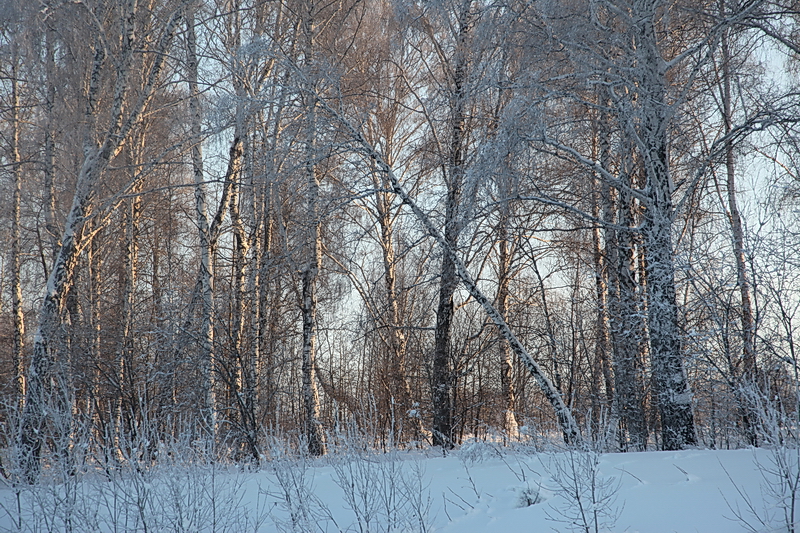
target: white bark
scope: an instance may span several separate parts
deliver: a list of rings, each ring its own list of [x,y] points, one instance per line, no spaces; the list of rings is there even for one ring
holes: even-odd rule
[[[391,388],[392,400],[399,410],[401,423],[391,429],[397,440],[402,440],[404,433],[411,435],[413,439],[419,439],[422,432],[421,418],[412,412],[412,396],[407,374],[407,366],[406,361],[408,337],[402,327],[399,296],[397,289],[397,262],[395,254],[394,229],[392,206],[392,195],[380,192],[375,195],[377,219],[380,230],[379,242],[382,252],[383,278],[387,301],[388,317],[375,317],[385,321],[388,330],[384,337],[389,353],[388,369]]]
[[[608,246],[608,242],[615,238],[614,230],[597,224],[592,232],[595,287],[597,302],[595,353],[594,370],[594,381],[598,382],[593,387],[596,398],[593,407],[593,416],[598,432],[603,417],[608,415],[613,408],[615,395],[611,365],[612,342],[610,331],[610,309],[612,277],[612,262],[604,247]],[[613,200],[610,186],[594,170],[592,188],[593,192],[592,215],[595,219],[613,223]],[[609,140],[610,132],[606,113],[601,111],[593,123],[593,142],[592,151],[593,159],[599,162],[602,167],[607,168],[610,159]],[[604,395],[600,391],[600,375],[603,379]],[[612,424],[616,417],[611,412]]]
[[[307,79],[309,97],[305,103],[305,129],[306,217],[306,233],[301,270],[301,282],[302,286],[301,307],[303,337],[302,342],[302,391],[305,419],[305,428],[308,450],[311,455],[324,455],[326,451],[324,434],[319,416],[319,398],[316,373],[317,341],[317,280],[321,263],[321,221],[318,204],[319,200],[320,179],[316,162],[317,114],[316,86],[314,82]],[[305,65],[311,72],[314,68],[315,27],[313,16],[315,5],[311,4],[301,25],[304,42]]]
[[[20,104],[18,69],[18,58],[15,50],[13,60],[11,76],[11,104],[12,108],[11,129],[11,158],[13,182],[11,245],[11,276],[12,310],[14,329],[12,355],[14,378],[15,403],[21,408],[25,392],[25,381],[23,372],[25,331],[21,276],[21,206],[22,182],[21,161],[19,147],[21,128],[19,112]]]
[[[201,303],[198,360],[200,372],[200,402],[201,424],[214,442],[216,433],[216,415],[217,411],[215,391],[212,369],[214,365],[214,347],[213,297],[214,287],[213,257],[214,251],[208,213],[202,145],[202,110],[199,100],[198,73],[198,61],[196,49],[195,18],[194,4],[187,9],[186,20],[187,74],[189,89],[189,109],[193,142],[191,156],[194,183],[195,211],[199,243],[199,264],[198,280]]]
[[[514,248],[509,244],[508,227],[510,217],[507,191],[502,187],[501,199],[499,219],[496,231],[496,237],[498,241],[498,287],[495,299],[495,306],[499,314],[506,320],[507,314],[507,305],[509,294],[509,287],[511,280],[511,254],[509,248]],[[507,339],[501,335],[500,342],[500,370],[501,392],[503,403],[503,427],[508,437],[513,439],[519,437],[519,429],[515,412],[516,408],[516,401],[513,377],[512,351]]]

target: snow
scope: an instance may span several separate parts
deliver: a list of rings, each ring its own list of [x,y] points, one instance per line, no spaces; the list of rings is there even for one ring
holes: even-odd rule
[[[150,531],[431,531],[451,533],[546,531],[583,531],[578,501],[567,496],[570,485],[577,490],[590,489],[594,471],[599,531],[655,533],[666,532],[738,533],[750,531],[742,518],[758,531],[786,531],[779,499],[782,487],[771,476],[778,458],[796,474],[798,451],[757,449],[597,454],[557,451],[547,453],[476,442],[444,455],[434,450],[373,454],[351,449],[319,459],[280,458],[253,472],[230,467],[189,465],[152,471],[139,481],[131,471],[113,479],[100,475],[75,476],[22,491],[19,508],[12,486],[0,488],[0,531],[33,531],[60,530],[67,517],[76,531],[142,530],[146,522]],[[591,498],[586,491],[580,504],[588,511],[590,531],[594,532]]]

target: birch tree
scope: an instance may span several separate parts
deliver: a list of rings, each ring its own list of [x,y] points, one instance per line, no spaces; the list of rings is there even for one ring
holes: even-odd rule
[[[196,22],[195,17],[197,3],[189,4],[185,18],[186,32],[186,65],[189,94],[189,104],[192,144],[191,153],[192,173],[195,186],[195,208],[199,241],[199,268],[198,279],[201,302],[201,315],[199,332],[200,348],[198,355],[201,379],[201,414],[204,427],[214,435],[216,425],[216,407],[214,386],[212,377],[214,330],[213,315],[214,311],[213,298],[213,249],[203,162],[202,112],[198,79],[198,70],[197,41],[195,29]]]
[[[736,119],[734,93],[741,81],[737,73],[737,65],[746,60],[748,55],[742,54],[735,58],[731,52],[737,41],[735,28],[726,28],[721,33],[718,53],[714,58],[712,70],[715,79],[711,82],[717,92],[715,98],[722,123],[720,135],[724,140],[722,148],[724,163],[724,180],[720,180],[715,169],[711,171],[718,193],[724,187],[725,195],[721,198],[730,230],[732,249],[739,295],[740,313],[741,357],[734,355],[728,358],[728,368],[733,386],[733,393],[739,408],[742,427],[746,441],[753,446],[758,445],[758,436],[755,427],[756,421],[751,405],[752,398],[748,398],[759,391],[758,368],[756,354],[756,328],[749,270],[747,262],[743,219],[739,207],[739,194],[737,190],[737,169],[736,142],[732,135]],[[718,7],[721,17],[725,18],[727,8],[724,0],[719,0]],[[724,186],[719,182],[724,181]]]
[[[22,239],[21,226],[22,164],[20,152],[21,123],[20,114],[21,101],[20,97],[19,60],[17,47],[12,44],[11,70],[10,74],[11,94],[11,111],[10,124],[11,128],[9,154],[13,183],[12,206],[11,251],[11,273],[12,311],[14,328],[13,339],[13,353],[12,357],[14,377],[15,402],[21,405],[21,401],[25,393],[25,384],[23,372],[25,333],[25,326],[23,306],[21,270]]]
[[[374,367],[375,394],[382,423],[388,425],[390,444],[401,444],[410,440],[418,442],[423,434],[419,392],[412,389],[413,378],[421,371],[410,360],[410,344],[414,340],[413,293],[408,287],[419,281],[408,266],[408,256],[414,253],[407,241],[411,238],[401,216],[402,207],[390,190],[387,176],[376,165],[371,165],[363,180],[340,179],[343,195],[354,197],[347,221],[370,239],[359,239],[350,246],[329,253],[351,279],[372,322],[370,336],[376,338]],[[348,95],[347,102],[355,107],[373,109],[364,124],[364,132],[369,142],[381,146],[389,163],[412,167],[419,158],[410,148],[422,122],[413,112],[413,90],[408,86],[423,62],[405,45],[400,29],[404,24],[393,5],[387,4],[365,14],[366,24],[375,28],[357,32],[355,50],[346,57],[346,71],[341,80],[342,92]],[[355,258],[363,251],[375,259],[375,268],[365,268]],[[372,191],[367,196],[362,190]]]
[[[317,100],[314,96],[321,87],[319,77],[321,66],[317,49],[320,28],[331,22],[323,11],[324,7],[312,2],[300,7],[299,33],[300,45],[302,50],[304,79],[300,81],[302,89],[301,101],[304,109],[303,153],[305,178],[305,221],[303,225],[305,231],[301,251],[300,268],[301,288],[300,305],[302,325],[302,398],[305,420],[305,436],[309,453],[313,455],[325,455],[326,445],[319,414],[319,395],[317,387],[316,366],[318,351],[318,309],[317,288],[322,259],[320,189],[321,171],[319,164]]]

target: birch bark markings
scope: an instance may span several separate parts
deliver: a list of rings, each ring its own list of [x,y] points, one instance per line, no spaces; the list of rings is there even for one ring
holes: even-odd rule
[[[302,342],[302,392],[305,420],[305,432],[309,454],[317,456],[326,454],[324,434],[319,416],[319,395],[316,382],[317,332],[317,280],[321,263],[321,223],[319,207],[320,175],[317,166],[317,101],[315,97],[317,89],[314,55],[315,42],[314,3],[309,3],[302,25],[302,36],[304,40],[304,66],[307,70],[304,83],[308,85],[303,99],[305,104],[305,159],[304,163],[306,179],[306,231],[301,268],[301,309],[303,337]]]
[[[498,287],[495,302],[496,311],[505,319],[507,318],[507,307],[509,295],[509,288],[512,276],[511,267],[512,252],[508,248],[513,248],[508,233],[510,213],[508,201],[509,195],[506,187],[501,187],[500,213],[496,230],[498,245],[498,270],[497,275]],[[500,369],[501,392],[503,404],[503,427],[508,438],[514,439],[519,436],[518,424],[515,412],[516,406],[516,401],[513,376],[512,351],[508,341],[501,335],[499,340],[500,346]]]
[[[556,34],[564,32],[558,41],[574,55],[576,77],[572,80],[582,83],[591,79],[608,90],[610,113],[619,124],[621,138],[620,159],[631,158],[624,171],[628,176],[641,172],[643,184],[637,184],[629,177],[627,183],[615,177],[607,168],[580,153],[580,149],[545,137],[544,141],[578,162],[598,171],[598,176],[630,198],[618,200],[628,205],[636,198],[644,210],[642,222],[637,226],[628,225],[643,236],[643,259],[646,275],[633,283],[646,291],[647,333],[649,337],[649,354],[655,391],[655,401],[660,414],[663,449],[677,449],[696,443],[691,394],[685,373],[676,298],[675,263],[672,235],[674,213],[669,148],[673,120],[678,107],[684,103],[681,94],[682,87],[670,85],[691,56],[681,57],[668,63],[662,55],[661,47],[675,45],[674,41],[664,42],[658,37],[666,35],[668,29],[655,26],[670,23],[665,13],[673,6],[661,0],[638,0],[631,5],[613,0],[590,0],[591,17],[585,19],[580,13],[562,20],[555,15],[549,19]],[[619,249],[618,283],[627,283],[637,267],[624,263],[632,261],[629,251]],[[632,314],[621,308],[620,338],[613,343],[619,348],[632,342],[630,328],[623,323]],[[636,360],[627,354],[615,354],[615,365],[624,364],[623,375],[629,370],[635,375]],[[632,303],[621,291],[618,301],[625,305]],[[586,35],[578,35],[580,24],[586,24]],[[632,240],[619,233],[620,245]],[[634,428],[640,442],[645,433]],[[579,25],[577,30],[569,24],[573,20]],[[624,395],[624,390],[616,389],[617,396]],[[568,93],[580,99],[580,92]]]
[[[193,143],[191,151],[192,171],[194,183],[195,213],[199,243],[199,267],[198,278],[201,302],[201,313],[199,337],[200,348],[198,358],[201,379],[200,390],[200,407],[202,426],[214,437],[216,430],[216,400],[212,370],[214,363],[213,345],[214,341],[213,300],[214,283],[213,276],[213,249],[210,224],[208,216],[207,195],[203,162],[202,139],[202,110],[199,98],[198,75],[198,61],[196,47],[195,18],[195,7],[192,3],[186,13],[187,78],[189,89],[189,108]]]
[[[134,388],[134,372],[135,347],[134,342],[135,296],[138,274],[139,248],[139,229],[141,209],[141,198],[137,196],[125,200],[122,205],[124,230],[122,286],[122,329],[117,349],[117,388],[116,427],[117,432],[127,431],[129,435],[133,435],[135,423],[130,417],[136,417],[139,406]],[[128,427],[123,426],[122,421],[128,422]]]
[[[422,432],[421,418],[412,410],[412,394],[407,375],[407,349],[408,337],[402,328],[403,323],[401,315],[397,281],[393,218],[392,197],[389,193],[379,192],[375,196],[377,218],[380,229],[380,241],[383,263],[383,274],[389,314],[387,322],[388,330],[388,338],[383,338],[389,350],[389,361],[392,398],[391,399],[400,410],[401,424],[397,427],[392,428],[397,440],[402,442],[404,432],[414,439],[419,439]]]
[[[251,267],[250,254],[256,244],[248,228],[255,227],[255,198],[253,178],[253,118],[248,108],[249,97],[258,91],[259,81],[249,77],[253,70],[252,59],[241,43],[247,28],[239,0],[230,0],[227,7],[229,14],[225,19],[223,40],[233,92],[235,96],[234,138],[241,141],[241,160],[237,166],[237,171],[230,176],[229,209],[233,241],[231,271],[233,291],[230,306],[229,338],[230,342],[224,358],[218,356],[216,365],[226,389],[225,399],[221,408],[226,414],[226,420],[233,428],[232,439],[240,449],[247,449],[256,464],[260,458],[257,442],[259,429],[255,421],[254,389],[256,376],[256,349],[249,349],[246,340],[248,323],[257,324],[258,307],[249,315],[248,294],[254,292],[258,268]],[[249,202],[244,204],[245,213],[251,216],[248,222],[242,212],[243,204],[243,194],[246,189],[249,193]],[[269,67],[259,75],[265,77],[269,75]]]
[[[603,375],[604,399],[600,396],[599,383],[593,385],[597,412],[593,413],[597,428],[608,409],[613,409],[615,392],[613,382],[611,356],[613,352],[610,324],[610,306],[613,288],[612,273],[613,265],[607,248],[616,236],[614,229],[598,225],[592,231],[593,259],[597,312],[595,322],[595,347],[594,376],[597,381]],[[611,186],[594,170],[592,177],[592,215],[595,219],[613,222],[613,200]],[[592,151],[594,160],[598,161],[603,168],[608,168],[610,159],[609,138],[610,134],[607,113],[601,112],[599,118],[593,121]]]
[[[11,243],[11,278],[12,311],[14,328],[13,339],[13,354],[15,403],[21,409],[25,391],[25,380],[23,371],[25,326],[23,306],[21,271],[21,201],[22,183],[21,160],[19,147],[21,128],[19,111],[20,107],[19,82],[18,75],[19,59],[15,48],[12,59],[11,82],[11,144],[10,148],[13,183]]]

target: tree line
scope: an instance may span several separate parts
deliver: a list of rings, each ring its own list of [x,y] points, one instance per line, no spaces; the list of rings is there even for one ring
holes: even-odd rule
[[[379,447],[435,445],[450,448],[469,438],[603,440],[620,450],[759,445],[766,412],[796,424],[800,399],[795,338],[800,291],[797,281],[798,71],[800,11],[788,0],[545,0],[540,2],[477,0],[83,0],[79,2],[6,0],[0,7],[1,219],[0,342],[4,467],[34,481],[47,458],[68,456],[79,434],[107,456],[136,454],[156,462],[160,443],[184,438],[239,461],[263,461],[270,438],[285,438],[314,456],[326,453],[327,440],[345,424],[355,424]]]

